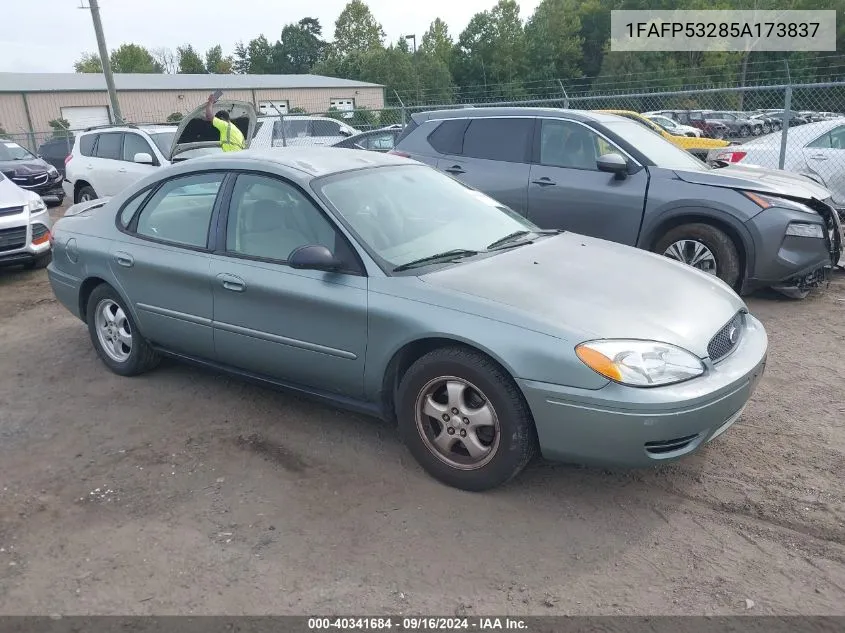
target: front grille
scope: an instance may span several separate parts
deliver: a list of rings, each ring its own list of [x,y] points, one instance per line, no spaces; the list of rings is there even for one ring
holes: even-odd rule
[[[0,217],[15,215],[23,212],[24,208],[23,206],[17,206],[19,207],[14,207],[0,208]]]
[[[22,248],[26,242],[26,233],[27,229],[26,226],[0,230],[0,251],[8,251]]]
[[[741,339],[744,325],[744,312],[738,312],[710,341],[707,348],[710,359],[714,363],[724,358],[733,351]]]
[[[700,436],[697,434],[667,440],[647,442],[644,446],[647,453],[656,455],[660,455],[677,451],[682,450],[690,445],[690,444]]]
[[[17,176],[12,178],[14,183],[23,188],[30,188],[45,184],[48,180],[48,174],[45,172],[41,174],[24,176]]]

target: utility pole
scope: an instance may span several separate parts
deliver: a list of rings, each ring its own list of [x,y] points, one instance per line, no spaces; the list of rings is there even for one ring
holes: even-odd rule
[[[106,44],[99,11],[98,0],[89,0],[89,7],[91,14],[98,46],[101,63],[109,95],[114,121],[117,125],[123,123],[123,119],[118,100],[111,69],[109,56]],[[79,8],[86,8],[82,6]]]

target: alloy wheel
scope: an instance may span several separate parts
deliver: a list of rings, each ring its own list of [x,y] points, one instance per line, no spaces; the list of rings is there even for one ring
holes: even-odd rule
[[[490,462],[496,454],[500,443],[500,424],[495,410],[489,399],[474,385],[465,379],[452,376],[431,379],[420,391],[415,402],[415,414],[417,430],[430,452],[450,467],[461,470],[473,470],[481,468]]]
[[[713,253],[706,245],[699,241],[695,240],[678,240],[670,245],[664,252],[664,256],[671,258],[698,269],[709,274],[717,275],[717,266],[716,259]]]
[[[126,362],[131,354],[132,346],[132,335],[129,322],[121,306],[111,299],[103,299],[97,306],[95,313],[95,323],[98,340],[102,348],[111,359],[119,363]]]

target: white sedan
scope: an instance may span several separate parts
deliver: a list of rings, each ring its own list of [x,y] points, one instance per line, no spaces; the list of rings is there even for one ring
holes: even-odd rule
[[[644,115],[644,116],[664,129],[671,134],[679,136],[701,137],[701,130],[691,126],[684,125],[666,116],[654,114],[655,115]]]

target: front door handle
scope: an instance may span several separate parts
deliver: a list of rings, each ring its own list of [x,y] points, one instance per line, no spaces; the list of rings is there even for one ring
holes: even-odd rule
[[[827,156],[823,154],[813,154],[808,157],[814,160],[820,160],[818,161],[828,160],[828,156]]]
[[[120,265],[128,268],[134,266],[134,260],[133,256],[125,252],[119,251],[114,254],[115,261]]]
[[[541,186],[549,186],[557,184],[548,177],[542,177],[531,182]]]
[[[127,169],[125,168],[121,168],[117,171],[120,173],[127,173]]]
[[[460,165],[453,165],[453,166],[445,169],[444,172],[445,171],[452,174],[462,174],[466,172],[464,171]]]
[[[235,292],[243,292],[246,287],[245,282],[239,277],[226,273],[222,273],[216,276],[224,289]]]

